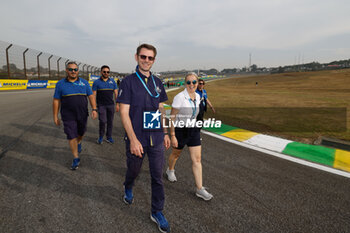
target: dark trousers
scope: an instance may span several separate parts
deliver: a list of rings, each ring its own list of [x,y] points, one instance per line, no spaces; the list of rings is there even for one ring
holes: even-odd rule
[[[152,200],[152,212],[162,211],[164,206],[164,190],[162,177],[163,171],[163,167],[165,162],[164,157],[164,146],[162,143],[153,147],[149,146],[147,147],[143,147],[144,153],[142,158],[138,157],[130,153],[130,148],[127,144],[126,150],[127,160],[126,159],[127,165],[127,170],[124,184],[126,189],[130,189],[134,186],[134,182],[140,171],[145,154],[147,154],[149,162],[149,166],[151,178]]]
[[[106,134],[107,138],[113,137],[112,136],[113,122],[115,110],[115,106],[113,105],[109,105],[107,106],[100,106],[98,107],[99,119],[99,136],[102,137],[103,137],[105,133],[106,124],[107,122],[107,132]]]

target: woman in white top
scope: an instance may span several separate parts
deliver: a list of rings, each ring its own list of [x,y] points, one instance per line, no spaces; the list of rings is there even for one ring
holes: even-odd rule
[[[175,96],[172,104],[171,117],[171,124],[170,132],[171,136],[172,152],[168,160],[169,166],[166,172],[169,181],[173,182],[177,181],[175,174],[175,165],[177,160],[180,156],[181,152],[185,145],[188,146],[192,162],[192,169],[194,176],[197,189],[195,194],[199,197],[207,201],[213,198],[212,194],[208,193],[202,185],[202,175],[201,152],[201,147],[200,128],[195,127],[196,118],[198,114],[199,110],[200,96],[195,92],[198,84],[198,76],[194,73],[188,73],[185,78],[186,89]]]

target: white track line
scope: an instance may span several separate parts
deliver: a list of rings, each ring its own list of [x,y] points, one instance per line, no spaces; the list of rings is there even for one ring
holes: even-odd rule
[[[310,167],[314,168],[334,174],[342,176],[348,178],[350,178],[350,173],[339,170],[322,165],[314,163],[304,160],[286,155],[276,152],[261,148],[231,139],[223,136],[219,135],[203,130],[201,132],[210,136],[215,137],[221,140],[241,146],[247,148],[257,151],[265,153],[273,156],[293,162]]]

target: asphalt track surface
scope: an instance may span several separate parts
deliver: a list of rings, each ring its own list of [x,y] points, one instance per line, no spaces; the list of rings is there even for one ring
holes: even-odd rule
[[[122,200],[124,175],[126,171],[125,157],[124,134],[118,113],[115,117],[114,136],[117,142],[113,145],[107,144],[97,145],[98,121],[89,119],[87,132],[83,142],[82,162],[80,168],[76,171],[69,170],[72,158],[62,127],[55,127],[52,118],[52,100],[53,90],[0,92],[0,233],[13,232],[158,232],[156,225],[150,219],[150,178],[147,157],[145,159],[142,170],[134,188],[134,203],[130,206],[125,205]],[[214,196],[213,200],[206,202],[194,196],[194,183],[188,151],[186,148],[177,164],[176,171],[178,182],[171,183],[164,179],[166,200],[164,212],[171,225],[172,232],[350,232],[350,179],[294,163],[229,143],[203,134],[202,138],[203,150],[202,157],[204,184]],[[166,159],[171,153],[167,150]]]

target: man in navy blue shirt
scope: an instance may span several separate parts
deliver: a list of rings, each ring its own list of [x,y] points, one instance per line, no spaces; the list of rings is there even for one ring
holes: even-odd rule
[[[67,77],[57,82],[53,99],[53,114],[54,122],[57,126],[60,125],[60,120],[58,116],[59,108],[64,126],[64,131],[69,141],[69,145],[73,156],[73,161],[71,167],[72,171],[78,168],[80,162],[79,153],[81,152],[82,148],[81,142],[86,129],[88,114],[88,98],[92,109],[92,119],[96,119],[97,115],[96,103],[90,86],[88,81],[78,77],[78,65],[74,62],[67,62],[66,69]]]
[[[162,119],[165,113],[163,103],[168,99],[162,83],[160,79],[153,76],[150,70],[154,63],[157,51],[154,46],[147,44],[141,44],[137,49],[135,56],[137,63],[136,72],[123,79],[120,85],[118,98],[117,100],[120,104],[120,109],[121,119],[126,132],[125,140],[126,144],[127,170],[124,185],[125,189],[124,200],[125,204],[132,204],[133,200],[133,194],[132,190],[134,182],[140,171],[145,154],[148,155],[150,173],[151,175],[152,200],[151,217],[152,221],[156,222],[160,231],[165,232],[170,232],[170,227],[162,212],[164,205],[164,190],[162,178],[164,161],[164,151],[170,147],[170,139],[165,128],[162,127]]]
[[[106,142],[113,144],[114,142],[112,135],[113,124],[114,114],[115,111],[119,112],[119,104],[116,105],[116,110],[114,103],[115,103],[114,98],[116,99],[118,95],[118,91],[116,82],[111,78],[109,78],[110,69],[107,65],[101,66],[101,76],[99,79],[95,80],[92,87],[93,93],[96,98],[97,105],[98,109],[99,119],[99,137],[97,141],[98,144],[102,144],[105,132],[106,124],[107,122]]]
[[[215,110],[213,106],[209,100],[207,94],[206,90],[204,88],[205,83],[203,79],[199,79],[198,84],[198,86],[196,90],[196,93],[198,93],[200,97],[200,104],[199,108],[200,110],[198,115],[197,116],[197,120],[202,121],[203,121],[204,117],[204,112],[208,111],[207,110],[207,105],[209,105],[215,115]]]

